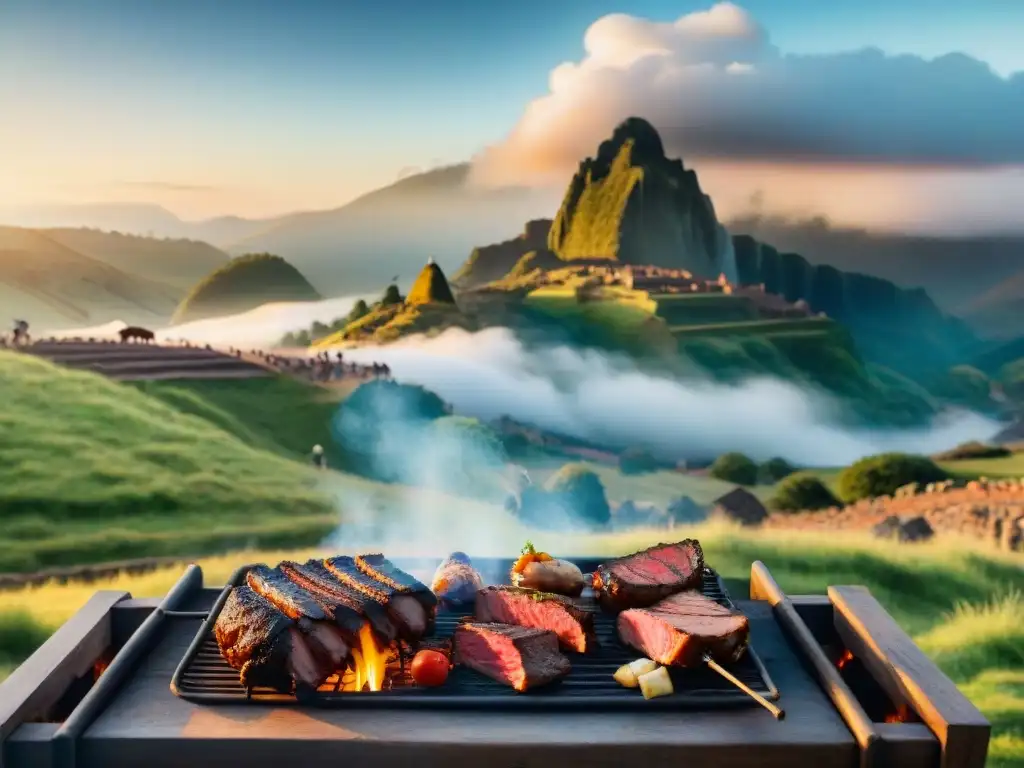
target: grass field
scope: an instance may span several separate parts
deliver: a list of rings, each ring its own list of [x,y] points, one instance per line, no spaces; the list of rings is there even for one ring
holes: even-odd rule
[[[829,584],[864,584],[994,723],[989,765],[995,768],[1022,768],[1024,761],[1024,571],[1020,558],[953,541],[940,540],[911,548],[846,534],[842,539],[789,532],[751,532],[715,525],[680,532],[700,537],[710,563],[728,578],[747,579],[752,560],[763,560],[784,589],[791,593],[822,593]],[[180,575],[180,569],[169,569],[137,577],[122,577],[94,585],[47,586],[0,594],[0,667],[13,665],[88,599],[96,589],[124,589],[136,596],[162,596]],[[663,532],[639,532],[625,535],[574,536],[553,540],[551,535],[535,534],[533,541],[557,554],[611,555],[635,550],[664,538]],[[201,561],[208,584],[222,584],[238,565],[256,561],[274,562],[286,556],[304,558],[314,553],[310,550],[299,552],[270,551],[246,552]],[[508,538],[508,548],[514,551],[518,541]]]
[[[167,384],[137,387],[113,382],[94,374],[67,370],[28,356],[2,351],[0,357],[0,459],[0,509],[4,518],[0,536],[0,571],[17,571],[149,555],[194,554],[219,551],[253,542],[279,542],[283,535],[295,544],[318,541],[337,524],[336,506],[317,485],[319,475],[286,456],[301,449],[299,437],[310,430],[307,447],[322,436],[326,423],[312,424],[327,413],[320,404],[306,403],[304,411],[292,382],[264,383],[272,391],[256,392],[257,382],[230,382],[218,395],[215,382],[196,385],[195,389]],[[284,425],[295,412],[293,425]]]

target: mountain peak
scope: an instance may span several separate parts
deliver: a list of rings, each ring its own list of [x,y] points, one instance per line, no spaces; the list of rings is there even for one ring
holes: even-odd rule
[[[596,160],[611,163],[626,143],[632,141],[632,161],[634,165],[664,162],[666,158],[664,147],[660,135],[651,123],[641,117],[629,117],[617,126],[609,139],[605,140],[599,147]]]
[[[455,300],[447,280],[441,268],[431,258],[420,273],[409,292],[406,300],[408,304],[413,305],[439,303],[454,304]]]

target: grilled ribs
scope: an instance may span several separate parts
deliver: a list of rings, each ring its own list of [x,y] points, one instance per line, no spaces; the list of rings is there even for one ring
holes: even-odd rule
[[[299,629],[307,636],[311,649],[329,668],[326,677],[334,670],[342,667],[349,655],[355,636],[345,631],[346,622],[350,617],[347,611],[338,616],[333,612],[329,601],[305,589],[292,581],[280,567],[272,568],[265,565],[258,565],[249,570],[246,577],[248,586],[287,616],[295,621]]]
[[[404,639],[415,641],[425,635],[432,627],[435,614],[436,599],[426,586],[400,571],[382,557],[378,556],[387,567],[373,567],[364,563],[364,567],[373,571],[374,575],[363,571],[353,557],[339,556],[323,561],[325,567],[338,581],[386,607],[391,619],[398,625],[399,635]],[[394,573],[400,574],[419,586],[393,586],[381,578],[397,584]]]
[[[350,617],[354,614],[356,618],[352,623],[353,638],[365,619],[379,638],[389,645],[397,636],[397,628],[388,616],[386,608],[363,594],[342,583],[327,570],[320,561],[311,560],[303,564],[286,561],[279,566],[291,581],[301,588],[332,605],[336,617],[340,615]]]
[[[560,653],[558,639],[552,631],[495,623],[470,623],[457,626],[454,635],[454,649],[455,661],[496,681],[508,685],[519,692],[550,683],[567,675],[571,669],[570,661]]]
[[[583,653],[596,642],[593,614],[579,607],[570,597],[529,589],[504,585],[487,587],[478,591],[475,603],[475,619],[480,622],[491,622],[552,631],[563,647],[576,652]]]
[[[330,672],[314,656],[294,621],[246,585],[231,590],[214,626],[214,634],[223,658],[235,669],[239,670],[241,683],[247,687],[264,686],[286,693],[292,690],[293,683],[313,689],[320,685]]]
[[[706,653],[718,662],[726,663],[737,660],[743,653],[749,640],[749,623],[746,617],[696,592],[692,591],[675,594],[647,608],[630,609],[620,613],[617,619],[618,634],[623,643],[636,649],[652,660],[667,666],[695,666],[701,664]]]
[[[673,544],[660,544],[637,553],[610,561],[598,567],[593,576],[593,589],[601,606],[607,610],[614,611],[649,606],[673,594],[701,587],[704,569],[704,557],[699,541],[687,539]]]

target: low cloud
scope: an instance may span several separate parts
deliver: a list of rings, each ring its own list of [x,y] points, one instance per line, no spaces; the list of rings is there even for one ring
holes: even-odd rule
[[[432,339],[415,338],[390,346],[346,351],[346,358],[360,362],[386,361],[399,381],[427,386],[453,405],[457,412],[490,420],[504,415],[583,439],[614,442],[623,445],[645,445],[669,458],[713,456],[736,449],[762,461],[776,455],[805,466],[840,466],[874,453],[893,450],[930,454],[972,439],[990,439],[1000,428],[994,422],[974,414],[961,413],[917,430],[852,430],[838,425],[838,405],[826,395],[801,388],[791,383],[769,378],[752,379],[735,386],[646,375],[624,360],[558,346],[528,351],[509,330],[496,328],[472,334],[454,329]]]
[[[114,186],[122,189],[133,189],[146,191],[163,192],[208,192],[221,191],[221,187],[214,185],[190,184],[177,183],[160,181],[124,181],[116,183]]]
[[[956,52],[929,60],[913,55],[888,55],[877,49],[818,55],[788,55],[771,45],[767,31],[746,11],[732,3],[720,3],[705,11],[687,15],[666,24],[619,13],[594,21],[584,36],[585,58],[561,64],[550,73],[549,93],[529,104],[518,124],[503,142],[482,152],[474,161],[474,180],[487,184],[562,182],[621,120],[631,115],[646,117],[659,129],[670,152],[688,158],[790,163],[846,163],[955,168],[1024,164],[1024,72],[1003,79],[983,62]]]

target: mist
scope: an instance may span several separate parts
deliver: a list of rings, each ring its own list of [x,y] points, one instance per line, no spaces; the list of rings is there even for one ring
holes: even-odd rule
[[[682,381],[641,372],[626,360],[560,346],[528,351],[508,329],[489,329],[475,333],[453,329],[435,338],[415,337],[392,345],[346,350],[346,358],[359,362],[386,362],[397,381],[422,385],[453,405],[456,412],[488,420],[506,416],[552,431],[595,442],[645,447],[669,459],[715,456],[728,451],[740,451],[759,461],[778,455],[801,467],[843,466],[865,456],[887,451],[931,454],[970,440],[988,440],[1000,430],[997,422],[974,413],[959,411],[941,415],[930,425],[917,429],[850,429],[839,424],[840,405],[828,395],[773,378],[752,378],[734,386],[702,381]]]

